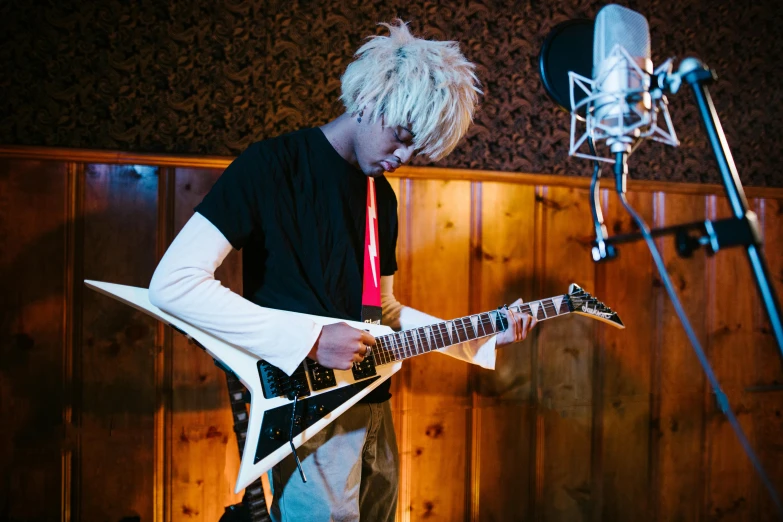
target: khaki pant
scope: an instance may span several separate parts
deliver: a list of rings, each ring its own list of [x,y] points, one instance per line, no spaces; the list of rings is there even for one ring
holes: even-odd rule
[[[276,522],[394,522],[398,489],[398,454],[389,401],[378,404],[357,404],[341,415],[297,450],[308,483],[302,483],[294,458],[290,455],[270,471],[274,497],[269,515]]]

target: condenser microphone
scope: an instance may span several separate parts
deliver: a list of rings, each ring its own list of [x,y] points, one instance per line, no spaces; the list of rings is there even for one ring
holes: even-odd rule
[[[650,94],[650,79],[653,72],[650,45],[650,35],[647,21],[643,15],[624,7],[610,4],[600,10],[596,18],[593,45],[593,79],[596,96],[593,102],[593,113],[594,125],[605,134],[606,142],[612,153],[623,152],[630,153],[634,142],[650,124],[652,105]]]
[[[570,155],[614,163],[618,153],[630,155],[643,139],[648,138],[674,146],[679,144],[672,126],[663,89],[657,83],[671,68],[671,59],[653,71],[649,26],[643,15],[622,6],[610,4],[600,10],[595,21],[593,36],[593,64],[592,77],[588,78],[573,70],[568,73],[569,80],[571,123]],[[597,144],[603,143],[610,151],[609,159],[595,153],[586,154],[579,151],[589,137]],[[578,131],[584,121],[584,133],[580,135]],[[665,125],[659,125],[661,114]]]

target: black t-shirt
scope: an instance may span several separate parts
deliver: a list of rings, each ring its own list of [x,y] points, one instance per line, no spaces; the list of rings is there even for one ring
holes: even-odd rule
[[[361,320],[367,185],[367,176],[341,157],[318,128],[302,130],[253,144],[230,164],[195,210],[215,225],[235,248],[243,250],[243,277],[244,297],[260,306],[334,318]],[[396,270],[397,199],[385,177],[375,178],[381,275],[393,275]],[[365,398],[362,402],[382,402],[390,397],[388,380]]]

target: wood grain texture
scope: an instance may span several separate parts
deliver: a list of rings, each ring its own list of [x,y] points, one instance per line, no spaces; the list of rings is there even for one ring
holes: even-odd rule
[[[704,404],[705,382],[704,373],[693,351],[668,297],[661,287],[661,281],[657,274],[653,282],[659,290],[657,307],[661,310],[658,322],[658,345],[652,370],[655,389],[655,403],[651,427],[654,456],[656,502],[652,506],[657,512],[659,520],[696,520],[703,516],[704,469],[702,465],[705,433]],[[691,259],[678,257],[672,237],[656,241],[683,306],[699,339],[706,343],[707,291],[706,267],[707,259],[704,251],[696,251]],[[656,194],[656,222],[659,227],[692,222],[705,219],[705,198],[697,196]]]
[[[240,502],[242,495],[232,493],[239,467],[239,456],[231,414],[225,374],[208,354],[176,332],[173,341],[172,426],[172,521],[183,521],[198,518],[205,520],[218,520],[223,513],[225,507]],[[177,234],[194,213],[193,209],[204,197],[220,174],[220,170],[177,169],[175,179],[174,230]],[[215,276],[225,286],[241,294],[242,288],[242,257],[240,252],[233,250],[216,272]]]
[[[124,517],[138,516],[144,520],[153,518],[154,415],[156,404],[154,373],[156,354],[155,338],[157,325],[154,319],[123,304],[94,292],[85,292],[83,307],[82,387],[83,403],[81,480],[82,490],[81,506],[83,520],[118,520]],[[85,182],[84,273],[85,278],[147,287],[156,262],[157,173],[154,169],[129,166],[87,165]]]
[[[535,350],[535,335],[531,335],[527,340],[498,350],[495,371],[474,368],[473,388],[476,399],[473,404],[480,424],[475,432],[478,456],[476,464],[478,503],[476,520],[501,520],[525,518],[532,508],[531,469],[533,465],[534,413],[532,406],[532,357]],[[499,183],[481,183],[480,240],[472,253],[478,264],[478,278],[470,284],[480,291],[473,312],[490,310],[505,304],[510,304],[519,297],[529,300],[550,296],[535,295],[535,236],[537,232],[535,216],[535,189],[531,186],[509,186]]]
[[[618,311],[627,329],[621,330],[597,325],[596,365],[593,376],[595,395],[594,443],[601,446],[592,454],[601,456],[592,463],[596,470],[593,478],[600,481],[601,496],[594,512],[600,520],[651,520],[649,457],[650,448],[651,360],[657,340],[657,308],[652,259],[645,243],[639,242],[619,246],[617,259],[599,265],[595,292],[599,299]],[[639,230],[614,193],[604,194],[605,216],[612,235],[632,233]],[[629,194],[629,203],[649,225],[653,222],[653,198],[650,192]]]
[[[399,201],[400,224],[395,292],[399,301],[444,319],[493,308],[516,298],[535,299],[563,293],[573,280],[618,311],[629,328],[619,332],[577,315],[541,323],[526,342],[500,350],[496,371],[483,370],[435,353],[408,361],[393,382],[393,410],[401,460],[399,520],[776,520],[772,505],[706,385],[703,374],[642,244],[623,245],[618,260],[594,266],[587,251],[593,236],[584,186],[540,183],[550,178],[469,177],[445,170],[429,180],[427,171],[390,179]],[[231,491],[239,464],[223,374],[208,356],[176,334],[165,340],[155,321],[95,293],[67,287],[83,276],[145,287],[168,239],[183,225],[221,170],[172,167],[174,185],[160,188],[156,170],[129,165],[65,165],[54,162],[4,159],[0,164],[0,258],[12,276],[4,284],[0,412],[12,428],[0,431],[0,481],[0,515],[31,520],[74,519],[217,520],[225,506],[240,500]],[[741,248],[680,259],[669,237],[657,241],[678,292],[730,400],[774,484],[783,485],[783,453],[778,436],[783,426],[783,370]],[[663,226],[728,215],[721,196],[688,189],[659,192],[636,189],[629,198],[648,220]],[[773,284],[783,292],[783,204],[773,191],[750,202],[760,217]],[[610,234],[629,232],[632,227],[612,195],[603,197]],[[234,252],[219,270],[217,277],[234,290],[241,290],[241,258]],[[72,397],[52,400],[68,390],[67,354],[72,353]],[[63,409],[68,401],[77,407],[70,429]],[[42,491],[60,502],[34,504]],[[155,414],[160,405],[171,407],[170,416]],[[60,457],[78,446],[70,463]],[[70,503],[60,498],[72,483]],[[170,363],[171,380],[160,376]],[[162,353],[171,342],[168,364]]]
[[[63,352],[65,291],[66,245],[68,226],[66,221],[67,165],[60,163],[34,161],[2,160],[0,164],[0,265],[4,269],[0,290],[0,425],[0,499],[0,518],[42,521],[59,519],[62,488],[61,465],[61,449],[66,432],[62,411],[67,404],[63,397]],[[48,497],[53,502],[41,502]]]
[[[466,517],[469,434],[468,366],[454,359],[438,353],[408,360],[412,398],[410,407],[414,413],[411,419],[411,475],[415,481],[409,506],[411,520],[456,520]],[[410,217],[415,233],[409,237],[411,296],[408,305],[446,320],[468,314],[470,210],[470,184],[465,182],[415,181],[409,195],[411,208]]]
[[[594,321],[573,315],[558,319],[556,325],[542,324],[538,332],[538,356],[537,361],[538,383],[536,394],[539,404],[540,435],[537,439],[539,459],[536,481],[540,484],[542,498],[537,508],[544,520],[588,520],[591,512],[591,433],[593,337]],[[549,296],[565,293],[570,283],[575,282],[590,292],[595,286],[595,268],[588,258],[588,247],[591,236],[587,193],[583,190],[564,188],[551,188],[543,191],[536,199],[536,205],[541,209],[543,242],[541,273],[539,281],[541,295]]]
[[[765,469],[778,492],[783,492],[783,462],[780,435],[783,431],[783,364],[778,347],[771,333],[766,310],[756,296],[754,308],[754,337],[755,381],[750,390],[754,397],[754,408],[755,448]],[[767,261],[772,284],[776,291],[779,299],[783,293],[783,200],[759,199],[754,202],[755,211],[759,214],[763,229],[764,245],[763,250]],[[765,491],[757,491],[758,520],[771,522],[775,520],[776,512],[773,502]]]
[[[754,440],[753,409],[752,398],[745,389],[753,384],[755,369],[753,358],[754,299],[751,273],[745,254],[741,248],[731,248],[717,253],[709,262],[709,297],[708,308],[711,312],[708,327],[709,342],[708,355],[721,388],[728,398],[729,403],[751,444]],[[724,520],[741,521],[755,520],[754,492],[758,485],[754,471],[726,417],[720,410],[709,389],[705,407],[707,423],[706,458],[707,483],[706,496],[707,516]],[[711,198],[708,210],[711,219],[729,216],[730,210],[723,199]],[[748,291],[737,292],[737,282],[745,281]]]
[[[108,164],[153,165],[183,168],[210,169],[224,170],[235,158],[231,156],[184,155],[48,147],[0,145],[0,158],[9,158]],[[555,186],[589,189],[590,183],[589,177],[567,176],[548,173],[537,173],[517,171],[504,171],[407,165],[386,176],[389,178],[455,180],[485,182],[497,182],[513,184]],[[678,194],[711,194],[724,195],[724,189],[721,184],[645,180],[639,179],[628,179],[628,189],[635,192],[662,192]],[[778,199],[783,199],[783,188],[749,186],[744,188],[746,196]]]

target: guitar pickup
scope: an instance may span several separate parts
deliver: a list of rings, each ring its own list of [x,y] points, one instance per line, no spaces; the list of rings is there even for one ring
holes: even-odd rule
[[[354,363],[352,367],[352,371],[354,379],[358,380],[373,376],[377,374],[374,363],[373,357],[367,357],[359,363]]]
[[[313,391],[316,391],[335,386],[336,382],[334,371],[321,365],[312,359],[306,359],[305,362],[310,378],[311,387]]]

